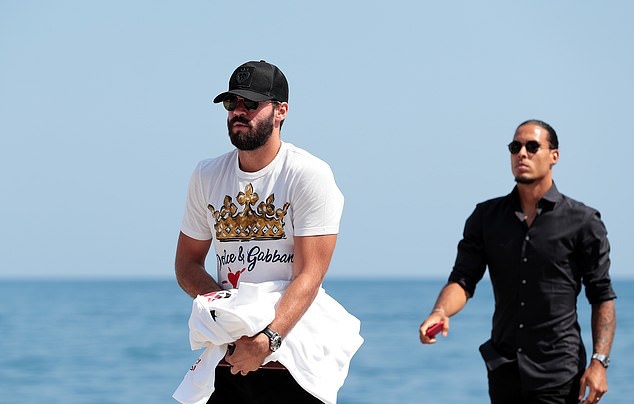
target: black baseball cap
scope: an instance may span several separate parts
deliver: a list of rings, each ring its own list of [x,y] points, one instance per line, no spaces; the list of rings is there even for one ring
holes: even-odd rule
[[[254,101],[261,101],[274,100],[282,102],[288,102],[288,83],[283,73],[276,66],[261,60],[247,62],[238,67],[231,76],[229,82],[229,90],[220,94],[214,98],[213,103],[221,103],[228,94],[233,94]]]

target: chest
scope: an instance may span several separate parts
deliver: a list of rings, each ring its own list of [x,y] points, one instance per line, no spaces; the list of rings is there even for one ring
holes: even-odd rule
[[[564,217],[547,213],[536,216],[530,226],[513,215],[508,215],[502,218],[487,220],[483,230],[483,237],[486,260],[491,276],[502,280],[517,281],[519,276],[523,279],[534,279],[543,282],[550,282],[559,283],[559,281],[572,282],[578,278],[578,269],[579,227]]]

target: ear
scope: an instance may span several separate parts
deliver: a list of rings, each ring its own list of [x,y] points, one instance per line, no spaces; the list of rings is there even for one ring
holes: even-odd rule
[[[289,107],[287,102],[282,102],[277,105],[276,110],[276,118],[280,120],[278,121],[282,121],[287,118],[286,117],[288,112]]]
[[[555,165],[558,161],[560,156],[559,153],[558,149],[555,149],[550,151],[551,161],[551,167]]]

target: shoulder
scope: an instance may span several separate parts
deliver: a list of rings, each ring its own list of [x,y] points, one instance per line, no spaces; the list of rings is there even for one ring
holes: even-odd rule
[[[288,160],[296,162],[301,162],[302,164],[319,166],[324,167],[329,167],[329,165],[324,161],[306,150],[296,146],[290,143],[283,143],[286,150]]]
[[[237,158],[237,152],[234,150],[219,156],[202,160],[198,162],[196,166],[195,171],[202,175],[208,175],[214,173],[215,171],[224,169],[230,167],[234,164]]]
[[[330,165],[318,157],[303,149],[289,143],[284,143],[285,152],[286,154],[285,163],[288,169],[297,173],[311,176],[332,175],[332,171]]]
[[[561,199],[560,203],[564,206],[568,208],[583,211],[596,212],[597,210],[576,199],[564,194],[559,194],[561,195]]]
[[[508,203],[509,199],[511,198],[507,195],[508,196],[500,196],[489,199],[478,203],[477,206],[487,207],[490,206],[497,206],[501,204]]]
[[[590,234],[603,234],[608,233],[601,217],[601,213],[596,209],[568,196],[562,194],[559,209],[560,215],[565,218],[565,222],[570,226],[576,226],[582,232]]]
[[[467,220],[467,222],[472,224],[489,222],[488,223],[507,220],[508,216],[513,214],[513,212],[517,210],[513,195],[513,193],[507,194],[509,195],[495,197],[477,203],[473,211]]]
[[[512,203],[512,198],[510,193],[509,195],[496,197],[477,203],[475,210],[483,212],[495,211],[499,211],[499,209],[505,206],[510,206]]]
[[[567,211],[566,213],[571,214],[576,216],[591,217],[595,217],[600,218],[601,216],[600,212],[596,209],[580,201],[570,197],[562,193],[560,203],[561,207]]]

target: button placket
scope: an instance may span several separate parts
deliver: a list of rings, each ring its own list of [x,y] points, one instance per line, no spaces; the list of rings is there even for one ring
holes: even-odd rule
[[[526,288],[528,283],[527,279],[528,273],[528,269],[527,264],[529,260],[526,253],[527,249],[527,245],[531,238],[527,231],[524,237],[522,244],[519,269],[519,276],[520,286],[518,296],[519,294],[519,306],[517,320],[517,347],[516,351],[518,354],[524,352],[522,347],[524,340],[525,319],[524,318],[525,310],[524,310],[527,292]]]

